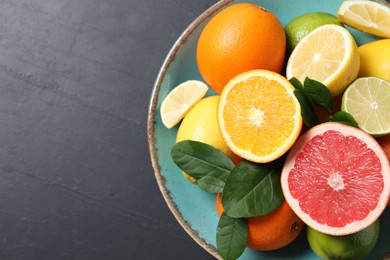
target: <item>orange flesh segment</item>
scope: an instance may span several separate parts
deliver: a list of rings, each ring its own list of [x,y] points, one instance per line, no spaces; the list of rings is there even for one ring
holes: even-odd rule
[[[235,146],[243,150],[249,151],[257,156],[265,156],[270,154],[283,145],[292,133],[296,122],[296,105],[291,94],[287,93],[286,88],[278,81],[257,76],[253,76],[245,81],[242,81],[233,86],[226,98],[226,105],[223,115],[225,124],[225,128]],[[248,96],[248,93],[260,93],[256,96]],[[252,90],[244,90],[248,88]]]

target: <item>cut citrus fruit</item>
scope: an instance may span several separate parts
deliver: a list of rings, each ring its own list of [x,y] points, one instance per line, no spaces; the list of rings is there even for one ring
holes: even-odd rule
[[[345,235],[357,232],[367,227],[379,218],[386,206],[390,192],[390,165],[386,155],[374,138],[360,129],[334,122],[319,124],[312,128],[300,137],[290,151],[283,167],[281,178],[282,189],[286,200],[294,211],[307,225],[320,232],[332,235]]]
[[[358,124],[359,128],[374,136],[380,136],[390,133],[390,82],[374,77],[364,77],[356,80],[351,84],[343,94],[342,105],[342,110],[349,113],[354,117]]]
[[[302,126],[301,110],[300,105],[293,93],[294,88],[288,80],[279,74],[265,70],[253,70],[238,75],[229,81],[226,85],[221,94],[218,109],[218,121],[222,136],[230,149],[237,155],[250,161],[261,163],[269,162],[276,159],[284,154],[293,144],[298,137]]]
[[[295,77],[303,82],[306,77],[322,82],[329,89],[333,96],[341,94],[345,89],[358,75],[360,62],[357,45],[354,39],[347,29],[337,25],[331,24],[327,24],[319,27],[312,31],[299,42],[289,58],[287,63],[286,74],[288,79]]]
[[[310,12],[299,16],[290,21],[285,27],[287,48],[289,55],[295,47],[299,42],[299,41],[307,35],[312,31],[320,26],[327,24],[334,24],[342,26],[342,23],[333,15],[328,13],[322,12]]]
[[[344,1],[339,8],[338,13],[338,17],[341,22],[354,28],[361,31],[378,36],[386,38],[390,38],[390,9],[388,6],[372,1],[361,0],[363,1]]]
[[[191,107],[204,97],[208,90],[208,86],[201,81],[193,80],[189,80],[180,84],[171,91],[162,102],[160,110],[162,121],[167,128],[171,128],[181,121]]]

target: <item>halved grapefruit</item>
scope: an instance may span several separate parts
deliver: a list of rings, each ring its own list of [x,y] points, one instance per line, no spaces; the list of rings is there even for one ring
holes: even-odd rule
[[[283,192],[287,202],[297,215],[310,227],[324,233],[334,235],[345,235],[357,232],[367,227],[379,218],[386,206],[390,192],[390,165],[385,153],[375,139],[362,130],[338,123],[331,122],[318,125],[312,128],[300,137],[291,149],[287,157],[282,171],[281,180]]]

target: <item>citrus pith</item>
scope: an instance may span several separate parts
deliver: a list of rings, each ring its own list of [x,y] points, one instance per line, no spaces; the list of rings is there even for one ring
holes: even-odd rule
[[[287,49],[290,54],[295,47],[300,41],[302,39],[312,31],[320,26],[327,24],[334,24],[342,26],[342,23],[333,15],[328,13],[322,12],[309,12],[311,13],[306,13],[297,17],[292,20],[285,26],[286,37]]]
[[[168,128],[171,128],[177,124],[183,119],[185,115],[197,102],[203,98],[208,90],[208,86],[202,82],[197,80],[189,80],[180,84],[170,91],[163,101],[161,105],[160,112],[163,124]]]
[[[250,161],[261,163],[269,162],[278,158],[284,154],[293,144],[298,137],[300,133],[302,126],[301,110],[299,102],[293,93],[294,88],[288,80],[279,74],[265,70],[253,70],[238,75],[228,82],[221,94],[218,106],[218,121],[221,133],[228,147],[237,155]]]
[[[346,90],[343,95],[342,102],[342,110],[351,114],[358,123],[359,128],[374,136],[378,136],[385,135],[390,133],[390,82],[374,77],[362,77],[354,81]]]
[[[367,227],[377,220],[385,208],[390,194],[390,166],[389,161],[378,143],[373,137],[361,130],[350,126],[332,122],[318,125],[309,130],[299,138],[288,154],[282,171],[281,182],[283,193],[287,201],[294,211],[306,224],[323,233],[334,235],[344,235],[357,232]]]
[[[390,38],[390,7],[375,1],[367,1],[362,0],[358,1],[344,1],[339,8],[338,13],[338,17],[341,22],[350,26],[358,30],[378,36],[386,38]]]
[[[288,79],[295,77],[303,82],[306,77],[319,81],[325,85],[334,96],[341,94],[345,89],[358,75],[360,63],[358,48],[354,39],[349,31],[343,27],[332,24],[328,24],[319,27],[311,32],[298,43],[288,60],[286,71],[286,75]]]

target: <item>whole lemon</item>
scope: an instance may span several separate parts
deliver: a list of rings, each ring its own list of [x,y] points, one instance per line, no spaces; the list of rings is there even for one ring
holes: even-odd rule
[[[295,18],[288,23],[285,28],[287,45],[287,52],[291,53],[292,51],[302,38],[303,38],[307,35],[312,31],[318,27],[327,24],[334,24],[338,25],[343,26],[341,22],[337,18],[337,17],[331,14],[323,12],[309,12],[311,13],[306,13]]]
[[[359,77],[366,77],[371,76],[381,78],[390,82],[390,39],[382,39],[384,40],[379,40],[369,43],[363,45],[358,48],[359,53],[360,57],[360,64]]]
[[[220,132],[217,119],[217,111],[219,96],[211,96],[203,99],[198,102],[187,113],[181,123],[177,133],[176,142],[179,142],[185,140],[192,140],[202,142],[210,145],[224,153],[236,163],[240,158],[232,152],[227,146]],[[196,183],[196,180],[185,173],[183,174],[191,183]]]
[[[379,236],[379,231],[380,227],[379,220],[376,220],[372,225],[356,233],[343,236],[334,236],[322,233],[311,228],[312,227],[307,226],[307,236],[309,244],[313,251],[322,259],[334,259],[353,260],[362,259],[370,253],[376,244]]]

